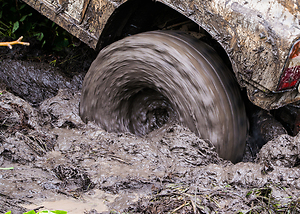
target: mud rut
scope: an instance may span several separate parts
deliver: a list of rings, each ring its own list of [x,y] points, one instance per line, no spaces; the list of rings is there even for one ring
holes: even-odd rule
[[[294,137],[284,134],[268,142],[259,152],[256,160],[247,163],[250,158],[245,157],[243,162],[235,164],[220,159],[209,142],[197,137],[187,129],[177,125],[167,126],[143,138],[127,133],[115,134],[106,132],[92,123],[84,124],[77,113],[83,73],[66,78],[59,69],[55,69],[48,64],[23,61],[12,59],[2,59],[1,66],[2,92],[0,96],[0,168],[14,167],[14,170],[0,170],[0,213],[10,210],[14,213],[20,213],[33,209],[62,209],[72,213],[109,213],[110,211],[136,213],[266,213],[300,213],[300,143],[300,134]],[[15,87],[7,85],[16,80],[22,80]],[[12,93],[4,88],[9,88]],[[48,99],[40,99],[41,96]]]

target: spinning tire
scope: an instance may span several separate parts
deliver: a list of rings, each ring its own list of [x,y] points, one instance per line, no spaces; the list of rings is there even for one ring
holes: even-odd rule
[[[177,122],[187,127],[201,138],[210,140],[221,157],[236,162],[241,159],[244,151],[247,131],[246,114],[237,83],[218,55],[210,46],[191,37],[177,32],[154,31],[135,35],[125,38],[110,45],[101,51],[96,59],[92,64],[83,82],[82,93],[80,104],[80,115],[84,122],[94,121],[109,132],[131,132],[138,135],[145,135],[154,130],[159,128],[165,124]]]

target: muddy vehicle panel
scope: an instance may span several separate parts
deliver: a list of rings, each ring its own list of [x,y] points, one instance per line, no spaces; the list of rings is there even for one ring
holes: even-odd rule
[[[300,19],[299,4],[296,0],[282,1],[261,1],[255,0],[250,2],[244,1],[224,1],[220,0],[210,1],[192,1],[158,0],[163,4],[182,14],[196,23],[213,37],[225,50],[232,64],[232,67],[241,86],[246,86],[250,100],[257,105],[265,109],[274,109],[292,102],[298,101],[300,98],[297,91],[291,85],[286,88],[279,89],[279,82],[285,68],[287,59],[295,42],[296,42],[300,34]],[[30,0],[24,0],[24,1],[86,43],[93,48],[96,48],[98,43],[100,48],[113,41],[106,42],[106,37],[112,37],[111,32],[103,30],[113,24],[115,33],[123,29],[130,21],[130,17],[139,10],[149,13],[153,12],[139,5],[137,1],[115,1],[103,0],[99,1],[93,0],[70,1],[64,0],[43,0],[38,1]],[[120,17],[118,14],[123,14],[125,9],[129,15]],[[157,29],[165,27],[157,25]],[[129,11],[126,5],[131,5]],[[150,28],[141,31],[154,30]],[[162,7],[156,3],[158,7]],[[298,75],[294,75],[298,79]]]
[[[208,32],[222,45],[231,60],[234,71],[241,84],[246,86],[250,100],[260,107],[267,109],[277,108],[288,103],[299,99],[298,92],[290,92],[274,94],[283,90],[278,90],[278,86],[286,60],[294,42],[298,39],[300,34],[299,21],[299,2],[295,1],[291,1],[283,3],[280,1],[213,1],[215,3],[199,1],[193,1],[192,6],[186,2],[181,3],[179,7],[186,11],[185,15],[190,17]],[[171,5],[173,1],[167,2]]]

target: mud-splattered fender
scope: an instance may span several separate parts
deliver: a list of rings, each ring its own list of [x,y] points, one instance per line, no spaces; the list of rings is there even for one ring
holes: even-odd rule
[[[300,98],[297,92],[289,92],[277,94],[272,93],[276,90],[285,63],[292,45],[300,36],[300,3],[296,0],[283,1],[275,0],[253,0],[249,1],[239,0],[225,0],[203,1],[198,0],[192,1],[164,0],[157,0],[166,4],[180,12],[198,24],[208,32],[215,39],[220,43],[227,53],[232,63],[234,71],[241,86],[246,86],[250,100],[257,105],[266,109],[277,108],[288,103],[296,101]]]
[[[218,41],[227,53],[232,64],[233,69],[240,85],[247,88],[248,95],[250,100],[257,105],[265,109],[273,109],[295,101],[300,100],[300,97],[296,91],[280,93],[273,93],[276,89],[285,63],[292,45],[300,36],[300,4],[298,0],[253,0],[249,1],[243,0],[157,0],[184,15],[195,22],[209,33],[214,39]],[[25,0],[24,1],[86,43],[91,47],[95,48],[102,33],[113,12],[123,4],[127,4],[125,0]]]
[[[73,35],[88,45],[92,48],[96,48],[98,41],[107,21],[112,14],[122,3],[126,2],[126,0],[118,0],[114,1],[108,0],[22,0],[26,3],[35,9],[40,13],[50,19]]]

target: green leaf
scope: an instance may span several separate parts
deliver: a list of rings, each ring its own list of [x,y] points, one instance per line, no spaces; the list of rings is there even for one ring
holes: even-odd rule
[[[22,4],[19,9],[20,10],[22,10],[26,5],[27,4]]]
[[[19,21],[23,22],[28,16],[32,16],[32,13],[29,14],[25,15],[19,20]]]
[[[57,61],[55,60],[54,60],[49,63],[49,64],[55,66]]]
[[[17,29],[18,31],[19,26],[19,22],[17,20],[13,25],[12,33],[14,33]]]
[[[33,210],[29,211],[24,213],[25,214],[35,214],[37,213]]]
[[[46,41],[47,40],[44,40],[41,47],[43,48],[44,44],[45,46]]]
[[[54,212],[56,214],[67,214],[67,211],[57,210],[51,212]]]
[[[40,32],[37,38],[40,42],[44,37],[44,35],[41,31],[41,34]]]
[[[253,191],[249,191],[246,195],[247,196],[251,195]]]
[[[28,15],[24,15],[19,21],[23,22],[26,18],[27,16]]]
[[[60,210],[56,210],[52,211],[44,210],[45,211],[41,211],[36,214],[44,214],[42,213],[51,214],[67,214],[67,212],[65,211]]]
[[[11,211],[9,211],[4,214],[11,214]]]
[[[10,170],[14,169],[14,167],[11,167],[7,168],[0,168],[0,170]],[[1,94],[2,94],[2,93],[1,92]]]
[[[38,38],[36,39],[40,41],[44,38],[44,34],[41,32],[37,33],[36,33],[32,36],[36,36]]]

